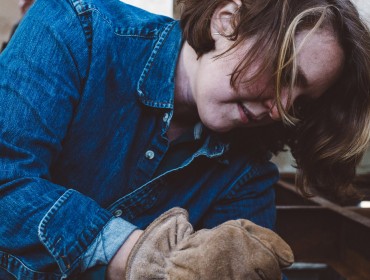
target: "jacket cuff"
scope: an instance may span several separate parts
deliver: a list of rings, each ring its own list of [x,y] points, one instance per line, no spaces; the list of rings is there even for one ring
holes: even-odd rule
[[[121,218],[112,218],[100,233],[93,243],[88,249],[82,258],[81,263],[81,273],[97,265],[107,265],[110,261],[127,239],[130,235],[137,227],[126,221]]]
[[[74,190],[69,189],[59,198],[49,210],[40,222],[38,230],[38,235],[40,240],[55,259],[63,275],[62,279],[70,274],[78,265],[81,257],[100,232],[112,217],[110,212],[102,208],[93,200],[85,196]]]

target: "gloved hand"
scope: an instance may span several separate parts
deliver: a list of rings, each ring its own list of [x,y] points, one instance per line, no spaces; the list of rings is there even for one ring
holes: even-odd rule
[[[276,234],[270,230],[259,226],[247,220],[242,219],[229,221],[209,230],[205,229],[195,232],[188,220],[188,213],[182,208],[173,208],[156,219],[144,232],[135,245],[130,254],[126,269],[126,280],[148,279],[185,280],[245,279],[250,280],[274,280],[281,279],[281,268],[288,266],[293,263],[293,255],[289,246]]]

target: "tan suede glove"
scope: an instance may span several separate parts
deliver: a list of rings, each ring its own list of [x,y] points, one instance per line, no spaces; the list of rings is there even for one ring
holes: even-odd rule
[[[126,271],[126,280],[133,280],[141,279],[192,280],[240,279],[255,280],[274,280],[281,279],[281,268],[288,266],[293,263],[293,255],[289,246],[275,233],[268,229],[262,228],[247,220],[242,219],[229,221],[209,230],[201,230],[194,233],[192,226],[188,221],[188,215],[185,209],[173,208],[162,215],[149,226],[135,245],[129,256]]]

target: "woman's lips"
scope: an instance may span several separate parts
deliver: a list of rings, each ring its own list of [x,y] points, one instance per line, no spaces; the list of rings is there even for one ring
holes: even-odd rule
[[[248,124],[248,126],[257,126],[269,124],[273,122],[274,122],[270,117],[269,119],[268,113],[263,114],[258,116],[258,117],[248,110],[248,108],[241,103],[238,103],[238,108],[240,115],[241,122],[244,124]]]
[[[239,103],[238,104],[238,109],[240,114],[241,120],[244,123],[249,123],[250,119],[251,121],[251,115],[250,117],[249,113],[243,104]]]

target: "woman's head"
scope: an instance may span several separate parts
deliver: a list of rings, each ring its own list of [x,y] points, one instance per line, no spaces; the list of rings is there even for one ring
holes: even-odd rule
[[[273,93],[273,104],[268,104],[270,120],[276,110],[284,123],[293,126],[293,131],[299,131],[291,144],[299,167],[306,185],[325,187],[330,183],[335,188],[349,183],[354,174],[354,169],[366,147],[369,139],[370,101],[370,39],[369,31],[361,21],[356,10],[349,0],[307,0],[303,1],[285,0],[231,0],[227,1],[215,0],[183,0],[182,24],[184,38],[195,51],[199,59],[208,55],[216,55],[215,59],[238,58],[238,62],[233,64],[230,70],[230,87],[240,94],[257,89],[260,93],[259,103],[263,98],[263,94]],[[294,88],[302,82],[302,63],[305,68],[314,65],[314,69],[333,70],[324,79],[324,86],[307,94],[301,94],[296,98]],[[216,52],[222,39],[217,37],[225,39],[229,42],[224,52]],[[248,101],[242,110],[246,110],[246,116],[253,119],[255,112],[249,113]],[[204,116],[212,113],[204,111]],[[312,59],[306,59],[311,53]],[[306,97],[313,100],[308,102]]]

